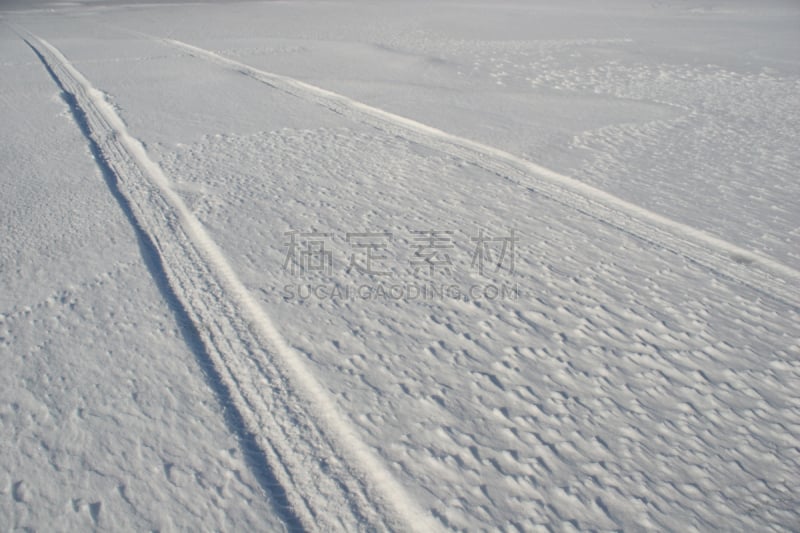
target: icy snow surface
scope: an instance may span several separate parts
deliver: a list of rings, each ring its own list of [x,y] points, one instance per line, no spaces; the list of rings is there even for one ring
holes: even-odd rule
[[[535,530],[797,530],[800,526],[800,62],[800,6],[790,1],[661,0],[444,2],[289,1],[194,3],[16,0],[0,4],[0,527],[4,530]]]

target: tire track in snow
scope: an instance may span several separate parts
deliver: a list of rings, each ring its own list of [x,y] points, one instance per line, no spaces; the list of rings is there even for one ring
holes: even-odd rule
[[[262,308],[239,280],[223,253],[184,203],[158,165],[151,160],[140,142],[129,134],[124,123],[106,99],[53,45],[18,27],[18,33],[35,52],[61,90],[100,165],[107,171],[114,195],[137,229],[163,280],[174,298],[168,298],[189,321],[201,344],[199,358],[209,360],[223,398],[230,401],[242,426],[240,438],[253,441],[262,456],[269,476],[261,482],[267,492],[285,506],[282,517],[290,529],[321,530],[437,530],[441,526],[412,499],[335,408],[332,399],[305,366],[300,355],[288,346]]]
[[[771,299],[779,301],[795,309],[800,309],[800,272],[767,255],[746,249],[705,232],[666,217],[579,181],[497,148],[464,138],[290,77],[265,71],[205,49],[181,41],[125,30],[161,42],[197,57],[231,69],[280,91],[319,105],[347,118],[362,123],[463,160],[513,182],[527,191],[547,198],[565,207],[608,225],[637,239],[675,254],[716,274],[721,278],[746,286]]]

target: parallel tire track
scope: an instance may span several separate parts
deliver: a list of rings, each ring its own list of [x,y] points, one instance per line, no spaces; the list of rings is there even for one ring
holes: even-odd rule
[[[238,278],[226,258],[171,185],[159,166],[150,159],[142,144],[129,134],[123,122],[102,94],[54,46],[20,28],[16,29],[38,56],[64,94],[82,130],[111,173],[123,207],[143,234],[183,315],[189,318],[219,381],[243,425],[242,432],[253,438],[272,476],[280,485],[288,507],[288,525],[311,531],[354,530],[413,530],[432,531],[440,528],[429,513],[422,510],[334,407],[333,400],[305,366],[300,355],[286,344],[264,311]]]
[[[777,300],[793,308],[800,308],[800,272],[771,257],[744,248],[626,201],[606,192],[502,150],[458,136],[290,77],[264,71],[205,49],[177,40],[133,32],[148,38],[154,39],[194,56],[231,69],[280,91],[316,104],[345,117],[463,160],[519,185],[522,189],[547,198],[561,205],[612,227],[636,239],[675,254],[714,273],[719,277],[750,288],[768,299]]]

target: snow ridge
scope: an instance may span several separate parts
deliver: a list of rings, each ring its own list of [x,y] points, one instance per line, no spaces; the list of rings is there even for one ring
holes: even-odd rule
[[[749,250],[708,233],[671,219],[562,174],[500,149],[464,138],[290,77],[265,71],[188,43],[173,39],[156,37],[134,32],[182,50],[198,58],[207,60],[231,69],[273,88],[317,104],[346,117],[461,159],[515,183],[529,193],[544,196],[565,207],[591,217],[649,244],[671,252],[722,277],[753,289],[770,299],[776,300],[795,308],[800,308],[800,271],[764,254]]]
[[[359,439],[349,422],[337,411],[327,391],[307,369],[299,354],[286,343],[265,312],[244,286],[221,251],[170,184],[160,167],[150,159],[142,143],[129,134],[123,121],[101,93],[50,43],[24,30],[18,29],[68,96],[76,114],[86,118],[83,127],[113,173],[120,192],[141,231],[148,237],[171,290],[195,329],[221,383],[284,493],[294,522],[307,531],[352,530],[438,530],[441,526],[407,494],[380,459]]]

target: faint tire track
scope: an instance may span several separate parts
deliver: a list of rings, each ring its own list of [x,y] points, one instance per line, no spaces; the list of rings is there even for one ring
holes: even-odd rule
[[[458,136],[290,77],[264,71],[205,49],[178,40],[131,32],[179,49],[193,56],[231,69],[275,89],[321,106],[348,119],[368,125],[471,163],[516,184],[527,191],[547,198],[561,205],[612,227],[638,240],[670,252],[713,272],[722,278],[747,287],[768,298],[779,301],[795,309],[800,309],[800,272],[767,255],[749,250],[687,225],[668,218],[579,181],[497,148]]]

